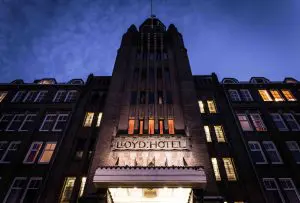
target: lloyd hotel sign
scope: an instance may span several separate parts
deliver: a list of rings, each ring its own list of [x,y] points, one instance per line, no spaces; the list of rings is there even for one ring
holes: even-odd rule
[[[152,135],[154,136],[129,136],[131,137],[125,136],[116,137],[113,139],[112,146],[112,150],[187,150],[191,147],[190,146],[189,138],[185,136],[158,136]]]

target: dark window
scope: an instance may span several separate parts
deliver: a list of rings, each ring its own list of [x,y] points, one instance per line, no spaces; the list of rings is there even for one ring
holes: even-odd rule
[[[158,104],[163,104],[164,102],[163,96],[163,92],[162,91],[158,91]]]
[[[140,104],[145,104],[146,99],[146,95],[145,91],[141,91],[140,94]]]
[[[81,138],[80,138],[78,139],[77,140],[77,141],[75,153],[74,158],[77,160],[79,160],[83,158],[84,148],[86,140]]]
[[[139,69],[137,68],[135,68],[134,71],[134,78],[133,76],[134,81],[133,81],[134,83],[137,79],[138,80],[139,73]]]
[[[149,69],[149,80],[152,85],[154,82],[154,69],[155,68],[151,67]]]
[[[170,73],[169,68],[165,68],[165,79],[168,83],[170,80]]]
[[[160,79],[162,78],[162,68],[157,68],[157,78]]]
[[[172,95],[171,91],[167,91],[166,100],[167,105],[168,104],[172,104],[173,102],[172,97]]]
[[[133,104],[136,104],[137,97],[137,93],[138,92],[134,91],[132,92],[131,93],[131,102],[129,103]]]
[[[155,101],[154,96],[154,92],[150,91],[148,94],[149,98],[148,99],[148,103],[150,104],[154,104],[154,99]]]
[[[13,116],[12,114],[3,114],[0,119],[0,131],[5,130],[10,122]]]

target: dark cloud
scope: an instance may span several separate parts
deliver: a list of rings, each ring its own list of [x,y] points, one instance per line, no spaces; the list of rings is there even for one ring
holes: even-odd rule
[[[79,0],[75,1],[67,0],[0,0],[0,82],[8,82],[20,77],[29,82],[37,78],[48,77],[55,77],[59,81],[66,81],[72,78],[85,78],[90,73],[97,75],[110,75],[113,68],[115,57],[120,44],[121,36],[133,22],[138,26],[149,16],[150,9],[148,0]],[[209,74],[213,71],[221,77],[233,76],[246,81],[252,76],[265,76],[273,80],[281,80],[286,76],[293,76],[300,80],[300,13],[298,12],[300,4],[295,0],[247,0],[243,1],[237,0],[154,0],[154,12],[167,26],[171,23],[175,24],[183,35],[190,59],[192,69],[194,74]]]

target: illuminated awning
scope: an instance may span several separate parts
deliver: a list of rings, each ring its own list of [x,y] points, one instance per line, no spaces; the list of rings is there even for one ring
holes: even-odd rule
[[[205,173],[202,167],[146,167],[114,166],[108,167],[99,167],[96,171],[94,176],[93,181],[96,187],[105,187],[103,188],[112,187],[183,187],[204,188],[207,182]]]

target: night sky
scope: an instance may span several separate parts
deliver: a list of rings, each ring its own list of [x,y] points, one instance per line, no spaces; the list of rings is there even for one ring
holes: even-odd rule
[[[81,78],[85,80],[88,74],[101,75],[111,75],[117,51],[120,45],[121,37],[131,24],[140,25],[150,14],[150,7],[149,0],[27,0],[0,0],[0,83],[9,82],[15,79],[22,79],[27,82],[46,77],[54,77],[59,82],[65,82],[73,78]],[[153,0],[154,8],[154,14],[168,27],[170,23],[174,23],[183,36],[188,53],[193,74],[210,74],[216,72],[220,80],[224,77],[234,77],[240,80],[248,81],[252,76],[264,76],[272,80],[282,81],[284,77],[290,76],[300,80],[300,0]]]

